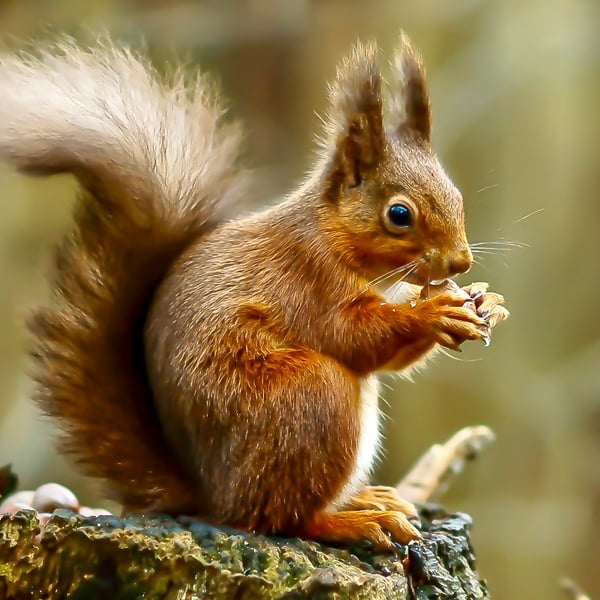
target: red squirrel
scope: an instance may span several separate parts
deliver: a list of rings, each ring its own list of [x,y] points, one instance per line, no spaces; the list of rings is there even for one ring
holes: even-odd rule
[[[457,349],[465,340],[488,340],[490,326],[506,315],[500,295],[488,293],[485,285],[459,289],[450,278],[471,268],[472,254],[465,234],[462,197],[432,152],[430,105],[422,60],[403,34],[394,59],[387,103],[375,45],[358,43],[340,66],[330,92],[330,110],[318,160],[304,182],[277,205],[249,215],[229,217],[245,193],[245,172],[239,165],[240,132],[237,125],[224,123],[218,98],[203,75],[187,81],[180,73],[163,78],[140,56],[104,41],[88,50],[68,40],[31,54],[10,54],[0,57],[0,157],[24,174],[73,173],[81,187],[72,232],[60,243],[53,270],[54,301],[36,311],[30,322],[38,403],[63,429],[62,447],[90,474],[106,481],[108,494],[127,510],[196,515],[210,522],[267,533],[302,536],[333,543],[369,542],[379,551],[420,536],[411,522],[416,509],[390,489],[367,485],[379,445],[378,370],[408,370],[440,347]]]

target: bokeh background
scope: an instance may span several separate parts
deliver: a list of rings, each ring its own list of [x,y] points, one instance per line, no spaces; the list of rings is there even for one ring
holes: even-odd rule
[[[505,295],[513,317],[499,328],[489,350],[474,344],[454,360],[442,356],[413,382],[393,381],[387,394],[386,455],[377,474],[379,481],[394,484],[422,450],[466,425],[484,423],[496,430],[497,443],[459,479],[443,502],[450,508],[472,513],[480,569],[496,598],[559,599],[558,577],[569,574],[593,596],[600,599],[600,320],[599,316],[600,208],[600,4],[595,0],[391,0],[178,2],[165,0],[1,0],[0,5],[0,38],[11,47],[21,39],[44,38],[52,31],[67,31],[83,38],[103,29],[128,42],[144,41],[158,66],[179,56],[216,74],[234,114],[246,123],[248,163],[256,170],[256,198],[266,202],[290,189],[310,164],[313,134],[326,107],[326,81],[334,75],[335,65],[357,36],[379,40],[384,65],[400,28],[404,28],[424,55],[431,83],[436,149],[465,197],[470,241],[512,241],[528,246],[487,255],[462,282],[485,279]],[[26,376],[28,339],[23,323],[28,310],[48,294],[44,275],[52,245],[67,228],[75,184],[67,177],[32,181],[2,169],[0,179],[0,463],[12,462],[26,488],[54,479],[72,487],[87,503],[102,504],[93,484],[80,476],[52,450],[53,429],[30,403],[31,385]]]

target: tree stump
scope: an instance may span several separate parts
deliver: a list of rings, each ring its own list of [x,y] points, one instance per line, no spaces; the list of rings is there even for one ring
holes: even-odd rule
[[[470,519],[465,513],[447,514],[437,506],[427,506],[421,510],[424,540],[397,547],[396,554],[375,554],[366,547],[330,548],[311,541],[270,537],[214,526],[189,518],[154,515],[120,518],[113,516],[85,517],[60,508],[54,512],[41,535],[38,518],[33,510],[0,516],[0,597],[8,599],[40,598],[111,599],[278,598],[429,599],[472,599],[489,598],[487,587],[475,570],[473,550],[469,539]]]

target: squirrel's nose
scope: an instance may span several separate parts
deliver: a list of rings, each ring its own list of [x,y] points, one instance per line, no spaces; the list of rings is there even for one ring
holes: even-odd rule
[[[447,258],[447,262],[446,267],[449,273],[453,275],[466,272],[471,268],[473,259],[470,247],[466,246],[458,250],[457,250]]]

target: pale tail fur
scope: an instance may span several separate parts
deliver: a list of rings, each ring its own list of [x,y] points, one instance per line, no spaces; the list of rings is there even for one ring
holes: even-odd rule
[[[163,440],[146,379],[142,345],[144,316],[155,288],[169,266],[187,244],[222,219],[225,206],[240,195],[244,178],[235,166],[240,141],[237,126],[221,124],[222,112],[207,81],[201,76],[187,85],[179,72],[167,80],[160,78],[151,66],[127,50],[116,49],[105,41],[86,51],[68,39],[38,52],[0,56],[0,157],[24,172],[39,174],[73,172],[82,184],[82,197],[76,209],[76,228],[62,243],[57,256],[54,280],[55,300],[51,306],[36,313],[30,323],[36,339],[34,353],[39,405],[48,413],[59,417],[65,431],[63,444],[92,474],[111,481],[110,494],[130,509],[183,511],[195,504],[187,475],[179,470]],[[90,444],[88,440],[104,440],[99,444]]]
[[[33,54],[0,56],[0,154],[18,167],[33,171],[72,170],[100,170],[103,176],[117,176],[112,171],[113,164],[128,169],[126,184],[140,186],[139,191],[150,192],[155,206],[185,220],[199,212],[199,219],[205,219],[208,214],[216,216],[216,208],[223,205],[229,194],[236,192],[240,180],[236,172],[232,178],[232,165],[238,153],[239,133],[236,126],[222,126],[221,110],[217,103],[210,83],[202,75],[187,83],[179,71],[168,80],[161,79],[149,64],[126,49],[116,49],[107,41],[85,51],[68,40]]]

